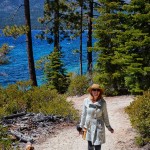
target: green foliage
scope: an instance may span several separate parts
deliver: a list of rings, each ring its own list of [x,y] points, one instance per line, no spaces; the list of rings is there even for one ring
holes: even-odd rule
[[[150,40],[149,35],[150,31],[149,30],[149,2],[145,0],[146,1],[140,0],[133,0],[128,4],[123,3],[123,1],[119,1],[99,0],[102,5],[98,10],[101,14],[95,21],[95,29],[94,34],[97,40],[93,49],[97,51],[101,54],[98,56],[96,70],[99,74],[99,79],[106,89],[109,88],[114,90],[110,90],[109,94],[126,94],[129,92],[133,94],[140,94],[144,91],[149,89],[150,85],[150,74],[149,70],[150,62],[149,44]]]
[[[60,115],[64,117],[70,117],[71,115],[71,120],[76,119],[77,115],[77,111],[73,109],[73,104],[66,101],[66,97],[67,96],[58,94],[56,90],[53,90],[47,87],[48,86],[43,86],[41,87],[36,87],[33,89],[27,92],[24,99],[25,99],[27,105],[28,111],[33,112],[43,112],[45,114],[51,114]]]
[[[55,43],[55,39],[58,31],[61,36],[57,36],[58,40],[57,38],[58,42],[59,40],[61,41],[65,39],[70,40],[70,35],[72,35],[72,33],[76,33],[78,31],[74,29],[79,29],[79,15],[76,13],[78,9],[77,9],[76,5],[78,5],[75,2],[66,0],[56,1],[45,0],[44,3],[44,15],[38,19],[39,22],[45,26],[46,26],[46,29],[38,35],[37,34],[37,38],[44,39],[46,39],[50,44]],[[57,44],[61,44],[59,42]],[[72,7],[73,6],[75,7]]]
[[[149,112],[150,104],[150,90],[149,90],[145,92],[144,91],[143,95],[135,97],[134,101],[125,109],[128,114],[129,115],[132,126],[139,132],[140,136],[136,138],[137,143],[141,146],[142,146],[148,143],[149,141],[150,143],[150,110]]]
[[[44,70],[45,78],[43,79],[47,85],[47,86],[51,87],[49,88],[58,89],[56,90],[60,93],[64,93],[66,92],[70,81],[69,82],[69,78],[64,67],[63,63],[61,59],[62,55],[62,53],[58,51],[55,51],[53,52],[48,56],[43,57],[39,60],[36,63],[36,68]]]
[[[109,74],[103,73],[99,74],[101,73],[96,73],[96,71],[93,75],[93,79],[94,83],[96,83],[100,84],[103,89],[105,89],[105,95],[109,96],[110,95],[117,95],[118,94],[112,86],[111,82],[108,81],[112,81],[111,76]]]
[[[9,52],[9,48],[8,44],[5,43],[5,45],[4,43],[0,49],[0,54],[4,54],[5,55]]]
[[[72,96],[81,95],[85,94],[87,91],[87,89],[89,86],[88,78],[84,75],[80,76],[82,75],[72,75],[70,80],[71,80],[68,90],[68,94]]]
[[[52,88],[56,89],[59,93],[65,93],[67,90],[67,88],[69,84],[69,79],[66,73],[66,71],[63,64],[61,59],[62,55],[61,52],[57,51],[55,51],[51,53],[47,58],[47,62],[46,62],[44,67],[44,71],[48,85],[49,86]]]
[[[9,62],[8,58],[6,56],[9,52],[10,49],[9,48],[8,44],[3,44],[0,49],[0,65],[3,64],[5,64]]]
[[[15,38],[17,38],[22,35],[27,33],[29,31],[29,27],[28,27],[24,25],[20,26],[15,25],[13,26],[6,26],[3,30],[4,35],[7,36],[11,36]]]
[[[99,73],[100,72],[94,72],[93,75],[93,82],[96,83],[100,84],[101,86],[104,90],[106,96],[112,96],[119,95],[123,95],[127,93],[127,89],[123,86],[123,80],[122,83],[120,79],[119,76],[117,81],[117,78],[115,81],[113,77],[114,75],[115,77],[115,72],[114,74],[110,76],[110,74],[108,73],[103,72]],[[111,83],[115,83],[116,81],[116,85]],[[116,74],[117,76],[117,71]]]
[[[135,137],[135,141],[137,145],[141,147],[145,145],[144,139],[140,136],[136,136],[138,137]]]
[[[73,103],[67,101],[66,99],[67,99],[66,95],[61,95],[55,90],[50,88],[45,85],[44,85],[40,87],[33,87],[32,88],[31,83],[30,81],[28,82],[19,82],[13,85],[10,85],[6,88],[4,88],[0,87],[0,118],[1,118],[7,115],[23,111],[39,113],[43,113],[46,115],[56,115],[68,118],[72,121],[78,120],[79,119],[79,115],[78,111],[74,109],[73,104]],[[6,148],[11,150],[12,148],[11,146],[12,144],[7,135],[7,133],[8,129],[1,126],[0,127],[0,149]]]
[[[98,77],[96,77],[97,82],[101,84],[105,90],[106,94],[106,95],[110,95],[127,94],[128,90],[127,92],[124,82],[124,73],[125,75],[124,68],[124,64],[125,60],[124,56],[121,55],[125,53],[123,51],[119,52],[116,51],[117,46],[118,48],[119,42],[114,42],[117,37],[117,35],[122,29],[122,28],[121,24],[126,21],[125,20],[124,15],[122,11],[123,2],[121,1],[111,1],[107,0],[105,1],[101,0],[99,1],[102,5],[102,7],[98,8],[98,10],[101,15],[96,19],[95,20],[96,22],[94,26],[96,30],[94,32],[94,36],[96,37],[97,41],[94,46],[94,50],[98,51],[100,53],[99,54],[96,65],[95,70],[97,73]]]
[[[0,91],[0,100],[1,98],[0,105],[0,116],[1,118],[5,115],[23,111],[34,112],[38,113],[40,112],[45,114],[49,114],[60,115],[64,117],[68,117],[72,120],[76,119],[78,116],[78,112],[73,108],[73,104],[69,102],[66,101],[66,97],[65,95],[61,95],[55,90],[43,85],[44,86],[38,87],[33,87],[31,86],[31,82],[25,83],[27,82],[18,82],[17,84],[11,85],[6,88],[1,88]]]
[[[11,150],[12,149],[11,145],[12,143],[10,139],[7,134],[8,129],[7,128],[0,125],[0,149],[3,150]]]
[[[149,89],[150,85],[150,74],[149,69],[148,69],[150,65],[149,56],[150,58],[149,47],[150,38],[149,33],[149,15],[150,9],[146,9],[150,6],[149,1],[143,0],[132,0],[130,4],[131,5],[124,5],[124,10],[128,12],[125,16],[125,17],[129,19],[123,24],[124,31],[119,34],[118,36],[120,44],[120,50],[125,49],[126,52],[125,52],[128,57],[126,57],[125,68],[125,84],[128,88],[131,93],[134,94],[139,94],[148,89]]]
[[[14,113],[18,112],[23,111],[26,109],[26,102],[24,100],[24,95],[26,91],[30,89],[31,85],[31,82],[19,82],[16,84],[9,85],[7,88],[1,88],[0,91],[1,91],[0,94],[0,100],[1,98],[0,105],[0,117],[4,116],[5,115]]]

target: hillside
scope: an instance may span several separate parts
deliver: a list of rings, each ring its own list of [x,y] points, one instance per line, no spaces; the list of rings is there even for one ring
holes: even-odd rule
[[[15,24],[20,25],[24,24],[24,8],[23,6],[24,0],[1,0],[0,5],[0,29],[4,28],[7,25],[13,25]],[[30,0],[30,4],[31,20],[32,29],[40,29],[42,27],[40,23],[37,20],[38,18],[43,16],[43,8],[44,0]],[[129,0],[124,0],[128,3],[131,1]]]
[[[16,25],[24,24],[24,7],[23,5],[24,1],[22,0],[1,0],[0,5],[0,20],[1,18],[0,25],[1,30],[4,26],[9,25],[18,24]],[[38,29],[42,26],[41,25],[37,20],[39,16],[40,18],[43,14],[43,8],[44,0],[31,0],[30,3],[31,20],[32,29]]]

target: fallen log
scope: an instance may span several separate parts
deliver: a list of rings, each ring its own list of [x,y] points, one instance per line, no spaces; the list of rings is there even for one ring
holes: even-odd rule
[[[11,134],[18,138],[20,141],[28,143],[26,142],[30,142],[33,143],[34,139],[33,141],[33,138],[30,137],[23,134],[18,131],[14,130],[10,130],[10,134]]]
[[[36,122],[39,122],[50,121],[54,122],[59,119],[55,116],[49,115],[51,116],[45,116],[41,118],[36,120]]]
[[[12,119],[18,117],[20,117],[26,115],[26,112],[22,112],[20,113],[14,114],[7,116],[3,117],[3,119]]]

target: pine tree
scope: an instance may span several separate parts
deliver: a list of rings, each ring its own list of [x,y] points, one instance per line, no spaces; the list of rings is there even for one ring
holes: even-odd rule
[[[87,71],[89,74],[90,76],[92,73],[92,51],[89,51],[89,48],[92,47],[92,31],[93,27],[92,29],[93,23],[92,21],[93,17],[93,8],[94,10],[93,6],[94,8],[93,2],[94,4],[93,0],[90,0],[89,3],[88,19],[88,32],[87,47],[87,62],[88,60],[87,67]]]
[[[41,24],[43,24],[44,29],[38,36],[37,34],[37,38],[44,39],[46,39],[50,45],[51,44],[54,43],[54,47],[60,50],[60,42],[65,39],[70,40],[70,35],[72,35],[74,30],[72,30],[80,27],[79,22],[77,22],[77,17],[79,16],[75,14],[74,11],[75,7],[74,10],[71,6],[71,4],[74,5],[74,3],[69,1],[59,0],[54,1],[50,0],[45,0],[44,7],[44,16],[38,19]]]
[[[83,53],[82,55],[83,51],[83,46],[82,48],[83,44],[82,42],[83,40],[83,35],[82,37],[83,31],[83,0],[80,0],[79,5],[80,3],[80,75],[84,74],[83,73],[83,69],[82,60],[83,55],[82,57]]]
[[[33,87],[34,86],[38,86],[37,85],[36,75],[34,62],[33,51],[32,44],[31,29],[30,14],[30,9],[29,0],[24,0],[24,5],[25,9],[24,7],[25,13],[25,17],[26,25],[29,29],[27,33],[26,34],[27,48],[28,56],[28,60],[29,68],[30,78],[32,82]]]
[[[66,74],[66,68],[65,70],[64,65],[60,59],[62,56],[60,55],[62,55],[60,51],[53,51],[47,58],[47,60],[44,66],[44,71],[47,81],[47,85],[51,87],[52,88],[56,89],[59,93],[65,93],[67,90],[67,88],[69,84],[69,80],[67,75]]]
[[[45,30],[37,37],[43,39],[46,39],[50,44],[54,43],[54,49],[52,53],[46,58],[48,58],[48,62],[45,66],[44,72],[45,72],[48,82],[52,87],[54,87],[61,93],[65,92],[64,87],[64,85],[66,90],[67,90],[68,82],[68,80],[65,69],[63,65],[62,59],[62,55],[60,42],[65,39],[69,39],[70,38],[70,34],[72,34],[72,30],[66,30],[69,29],[74,29],[72,28],[78,26],[78,24],[73,24],[71,23],[76,21],[76,16],[73,12],[73,10],[70,5],[70,1],[58,0],[53,1],[49,0],[45,0],[44,9],[44,16],[43,18],[39,18],[39,21],[45,26]],[[59,87],[63,86],[62,87],[62,88]]]
[[[25,34],[26,34],[27,48],[28,58],[28,62],[29,70],[30,80],[32,81],[32,85],[35,86],[37,86],[36,74],[35,69],[33,54],[32,42],[31,33],[31,29],[30,12],[30,5],[29,0],[24,0],[24,5],[25,21],[25,25],[21,25],[19,26],[15,25],[11,26],[6,26],[3,30],[4,35],[9,36],[13,36],[11,37],[17,38],[22,35]]]
[[[95,30],[94,31],[94,35],[97,40],[97,41],[94,46],[94,49],[99,52],[99,56],[97,62],[96,69],[99,73],[99,81],[106,90],[106,93],[115,95],[123,92],[127,92],[124,86],[124,75],[122,67],[123,60],[116,62],[120,56],[117,56],[115,50],[118,46],[118,44],[112,41],[117,37],[118,31],[119,33],[121,29],[122,31],[122,23],[125,21],[122,12],[122,7],[124,3],[124,1],[118,0],[109,1],[111,0],[102,1],[104,0],[98,0],[101,5],[98,9],[100,16],[95,20],[96,22],[94,26]]]
[[[138,94],[143,92],[145,90],[149,89],[150,85],[150,63],[149,59],[150,55],[149,48],[149,40],[150,42],[149,33],[149,11],[150,5],[148,1],[137,0],[133,0],[128,4],[125,5],[122,1],[116,1],[105,1],[104,4],[101,0],[102,7],[99,9],[101,14],[99,18],[97,19],[96,24],[96,29],[95,34],[98,40],[96,44],[95,49],[99,50],[100,54],[97,65],[97,69],[100,73],[100,80],[104,85],[107,89],[111,89],[114,91],[109,91],[110,93],[115,92],[122,94],[122,92],[127,92],[126,90],[134,94]]]
[[[149,26],[150,10],[150,5],[149,1],[145,0],[132,0],[129,4],[124,6],[124,10],[127,12],[126,15],[127,20],[125,25],[124,23],[124,32],[121,32],[119,36],[120,42],[120,50],[125,49],[126,53],[126,67],[125,72],[126,74],[125,79],[125,83],[126,85],[132,93],[137,94],[141,93],[145,90],[149,89],[150,85],[150,43],[150,30]]]

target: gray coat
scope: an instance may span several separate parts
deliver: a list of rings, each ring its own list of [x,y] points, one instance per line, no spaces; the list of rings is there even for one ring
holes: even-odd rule
[[[111,129],[111,127],[110,125],[107,111],[106,102],[104,99],[101,99],[94,103],[89,99],[91,98],[88,98],[84,99],[83,109],[82,112],[80,126],[81,128],[85,128],[87,129],[86,140],[91,141],[93,145],[100,145],[104,143],[105,143],[105,126],[109,129]]]

